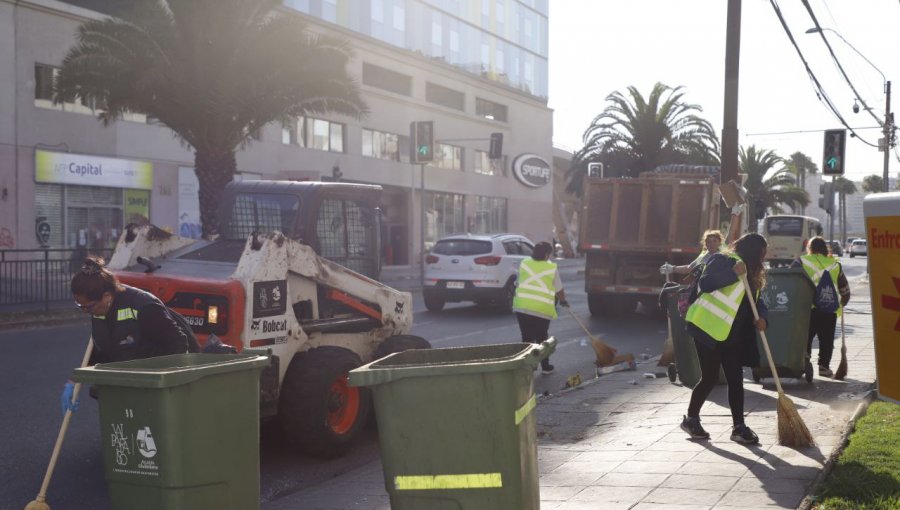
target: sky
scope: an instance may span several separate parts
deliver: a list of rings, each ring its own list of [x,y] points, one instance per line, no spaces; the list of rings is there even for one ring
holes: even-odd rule
[[[592,119],[609,104],[604,100],[610,93],[634,86],[646,97],[657,80],[672,87],[683,86],[684,101],[702,106],[702,116],[710,121],[720,139],[723,122],[725,42],[728,0],[551,0],[549,23],[549,105],[554,111],[554,146],[574,151],[583,147],[582,136]],[[817,97],[813,84],[779,20],[770,0],[742,0],[738,114],[739,144],[775,151],[782,158],[800,150],[822,168],[823,130],[842,128],[841,123]],[[885,117],[884,78],[892,80],[892,110],[900,110],[900,38],[895,30],[900,22],[900,0],[808,0],[820,27],[837,31],[847,42],[827,30],[825,35],[853,85],[880,121]],[[843,117],[867,141],[876,145],[882,133],[876,120],[864,111],[853,114],[854,94],[837,69],[820,35],[804,33],[815,24],[800,0],[778,0],[777,5],[813,72]],[[870,174],[883,175],[883,152],[847,135],[845,176],[858,182]],[[897,177],[900,167],[896,153],[891,153],[890,174]]]

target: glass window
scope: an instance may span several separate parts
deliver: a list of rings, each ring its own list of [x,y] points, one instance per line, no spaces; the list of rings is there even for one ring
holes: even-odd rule
[[[55,77],[58,73],[58,69],[52,66],[41,64],[35,64],[34,70],[35,76],[35,99],[38,100],[52,101],[53,97],[53,86]]]
[[[344,152],[343,147],[343,125],[336,123],[329,123],[330,133],[330,143],[329,150],[333,152]]]
[[[436,143],[435,148],[434,161],[430,164],[439,168],[444,168],[458,170],[462,170],[462,148],[460,147],[446,144]]]
[[[508,255],[521,255],[520,248],[520,244],[516,241],[507,241],[503,243],[503,245],[505,250]]]
[[[308,118],[308,117],[298,122],[298,127],[302,127],[304,130],[296,135],[296,139],[301,142],[299,145],[319,150],[334,152],[344,152],[343,141],[343,124],[331,122],[323,119]],[[282,137],[282,141],[291,136],[289,127],[287,136],[283,130]]]
[[[400,146],[399,142],[400,136],[396,134],[367,129],[362,129],[362,155],[364,156],[387,160],[400,161]]]
[[[406,28],[406,21],[405,10],[404,6],[400,5],[395,5],[393,8],[393,28],[398,31],[404,32]]]
[[[384,23],[384,7],[383,0],[372,0],[371,5],[371,16],[373,21],[380,23]]]
[[[499,197],[474,196],[474,223],[471,230],[475,233],[483,234],[492,233],[503,232],[507,231],[507,199]],[[530,255],[531,251],[523,242],[515,249],[520,253],[526,255]]]
[[[320,207],[316,224],[316,231],[319,243],[319,254],[324,257],[369,277],[373,277],[377,263],[376,253],[374,253],[376,224],[371,208],[362,205],[350,200],[332,199],[324,199]]]
[[[476,115],[489,119],[503,122],[507,122],[508,118],[508,110],[507,106],[484,99],[480,98],[476,98]]]
[[[531,256],[533,252],[533,246],[529,243],[524,241],[520,241],[519,243],[521,252],[521,254],[527,256]]]
[[[445,193],[425,192],[425,250],[430,250],[436,241],[451,234],[465,231],[464,210],[464,195]]]
[[[451,239],[438,241],[431,252],[440,255],[448,255],[469,256],[490,253],[492,250],[492,245],[490,241],[463,239]]]
[[[489,159],[489,153],[485,151],[475,150],[475,163],[474,172],[478,174],[487,175],[505,175],[506,157],[505,155],[498,159]]]

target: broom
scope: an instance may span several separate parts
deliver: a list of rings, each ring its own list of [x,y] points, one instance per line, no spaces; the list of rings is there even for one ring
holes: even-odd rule
[[[671,318],[669,314],[668,307],[666,307],[666,312],[668,328],[668,334],[664,344],[663,352],[657,365],[659,367],[666,367],[675,361],[674,344],[673,342]],[[666,281],[667,283],[671,281],[670,273],[666,272]]]
[[[73,411],[69,408],[64,416],[62,425],[59,433],[40,489],[36,499],[26,505],[25,510],[50,510],[50,506],[46,501],[46,495],[51,477],[55,467],[61,448]],[[81,366],[82,368],[86,366],[89,360],[93,345],[92,336],[88,343]],[[74,384],[72,400],[77,401],[81,387],[81,383]]]
[[[765,331],[759,331],[767,359],[775,382],[778,395],[777,402],[777,432],[779,444],[783,446],[804,448],[815,444],[810,432],[800,416],[793,402],[784,394],[770,350]],[[738,276],[743,285],[755,319],[759,320],[759,316],[755,301],[752,297],[752,293],[745,273]]]
[[[844,325],[844,312],[841,315],[841,336],[842,340],[841,355],[841,359],[838,367],[833,376],[834,379],[843,381],[848,373],[848,366],[846,354],[846,343]]]
[[[583,324],[571,310],[570,308],[566,307],[565,308],[576,322],[588,336],[591,340],[592,346],[595,352],[597,360],[596,362],[598,366],[608,365],[614,361],[617,350],[592,335]]]

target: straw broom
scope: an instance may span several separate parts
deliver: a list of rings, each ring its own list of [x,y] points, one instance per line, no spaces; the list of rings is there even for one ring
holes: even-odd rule
[[[70,409],[66,411],[51,457],[45,476],[36,499],[26,505],[25,510],[50,510],[50,506],[46,501],[46,495],[49,485],[62,445],[73,411]],[[91,336],[86,349],[81,366],[82,368],[86,366],[89,360],[93,345],[93,341]],[[74,384],[72,400],[77,401],[81,387],[81,383]]]
[[[767,359],[775,382],[778,395],[777,402],[777,432],[779,444],[784,446],[801,448],[811,446],[815,444],[810,432],[800,416],[793,402],[784,394],[771,353],[765,331],[759,331]],[[738,276],[745,288],[746,296],[750,304],[755,319],[759,320],[759,316],[755,301],[752,297],[752,293],[745,273]]]
[[[848,373],[848,366],[846,354],[846,344],[844,322],[844,312],[841,315],[841,336],[842,342],[840,363],[833,376],[834,379],[843,381]]]
[[[595,352],[597,358],[596,363],[599,366],[608,365],[614,361],[617,350],[592,335],[584,325],[572,311],[570,308],[566,307],[565,308],[571,316],[591,340],[592,346]]]

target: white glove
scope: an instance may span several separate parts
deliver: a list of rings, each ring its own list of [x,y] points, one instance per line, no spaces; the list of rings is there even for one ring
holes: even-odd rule
[[[668,275],[673,273],[674,271],[675,266],[672,265],[668,263],[666,263],[659,267],[660,274]]]
[[[737,216],[735,215],[739,215],[744,211],[745,207],[745,204],[735,204],[731,209],[731,214]]]

